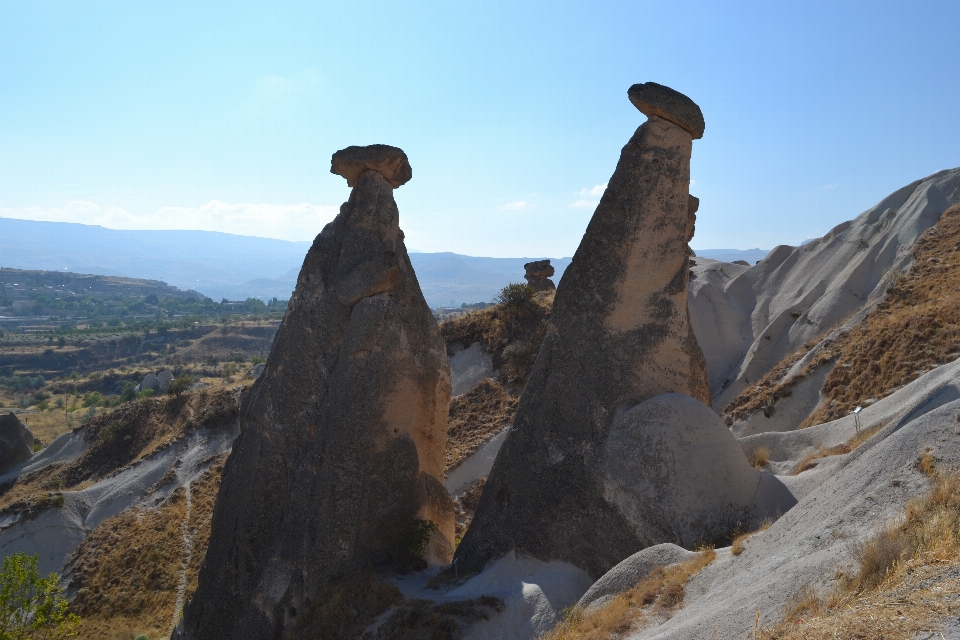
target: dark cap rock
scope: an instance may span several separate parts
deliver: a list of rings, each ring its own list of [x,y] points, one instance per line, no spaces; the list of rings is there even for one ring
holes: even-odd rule
[[[355,187],[362,173],[367,170],[377,171],[395,189],[412,179],[412,170],[407,157],[402,149],[387,145],[377,144],[366,146],[351,146],[333,153],[331,164],[331,173],[340,175],[346,179],[350,187]]]
[[[641,84],[635,84],[628,91],[628,96],[632,104],[643,113],[648,116],[658,116],[678,125],[690,133],[694,139],[702,138],[705,127],[703,115],[698,105],[685,95],[670,88],[653,82]]]
[[[555,269],[551,264],[549,259],[545,259],[524,264],[525,272],[525,277],[550,277],[554,275]]]

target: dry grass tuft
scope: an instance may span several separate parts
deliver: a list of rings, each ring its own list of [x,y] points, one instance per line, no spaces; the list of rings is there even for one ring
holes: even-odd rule
[[[754,534],[767,530],[773,523],[773,519],[766,519],[755,531],[740,533],[735,533],[731,546],[731,553],[735,556],[739,556],[745,549],[746,540]]]
[[[771,627],[756,630],[754,637],[758,640],[826,640],[836,638],[857,638],[914,639],[921,633],[934,638],[940,621],[957,614],[955,603],[960,595],[960,581],[956,577],[960,562],[960,474],[934,473],[933,485],[927,494],[909,503],[902,519],[884,528],[857,546],[854,553],[857,568],[851,577],[839,572],[833,592],[818,596],[811,587],[803,587],[786,609],[783,621]]]
[[[817,466],[818,460],[829,456],[846,454],[855,450],[883,428],[888,423],[884,422],[862,430],[846,442],[835,446],[828,449],[822,448],[817,451],[809,453],[797,463],[792,474],[796,475]]]
[[[769,464],[770,456],[770,452],[768,448],[764,446],[758,446],[748,459],[751,466],[757,469],[761,469],[766,468]]]
[[[623,637],[641,627],[650,617],[669,618],[675,609],[682,606],[687,582],[716,558],[715,550],[708,548],[686,562],[655,570],[631,589],[618,595],[602,608],[587,613],[575,608],[570,611],[565,620],[545,636],[543,640],[597,640]]]
[[[936,461],[932,453],[932,450],[928,448],[918,457],[917,466],[919,471],[928,477],[934,477],[936,474]]]

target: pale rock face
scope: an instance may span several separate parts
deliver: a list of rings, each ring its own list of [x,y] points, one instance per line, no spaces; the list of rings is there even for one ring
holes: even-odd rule
[[[383,533],[414,517],[431,520],[439,527],[429,546],[427,560],[448,563],[453,553],[454,515],[452,502],[442,484],[446,427],[451,391],[446,351],[434,319],[422,295],[405,249],[391,183],[374,168],[397,157],[368,148],[343,154],[351,161],[361,158],[365,166],[339,216],[324,228],[305,258],[296,289],[264,369],[244,399],[240,414],[241,433],[226,465],[214,515],[210,542],[196,595],[186,608],[181,638],[225,639],[296,638],[296,615],[306,611],[329,579],[383,560],[388,551]]]
[[[627,144],[578,249],[557,290],[549,329],[519,405],[514,427],[498,455],[471,526],[456,553],[461,567],[479,568],[513,550],[544,560],[565,560],[597,577],[644,546],[674,540],[649,538],[606,497],[605,480],[597,465],[619,413],[663,393],[683,393],[709,405],[710,397],[704,359],[691,328],[687,309],[688,241],[694,227],[688,190],[692,136],[685,128],[653,114]],[[684,113],[700,112],[690,99],[671,90],[671,99],[684,99]]]

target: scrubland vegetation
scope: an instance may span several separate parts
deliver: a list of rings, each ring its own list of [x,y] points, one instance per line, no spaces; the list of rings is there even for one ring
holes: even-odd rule
[[[917,467],[932,478],[928,492],[909,503],[901,517],[853,547],[853,567],[838,567],[834,589],[824,593],[803,585],[797,590],[780,623],[768,628],[758,628],[753,635],[758,640],[775,640],[853,638],[913,639],[919,637],[939,637],[940,622],[952,616],[956,618],[960,584],[955,577],[960,562],[960,473],[937,470],[934,458],[927,452],[917,460]]]

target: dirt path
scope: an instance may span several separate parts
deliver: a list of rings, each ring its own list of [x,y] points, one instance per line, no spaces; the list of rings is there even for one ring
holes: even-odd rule
[[[176,603],[171,626],[171,630],[177,625],[181,617],[184,603],[184,595],[187,577],[187,569],[191,560],[193,551],[193,542],[190,536],[189,524],[190,520],[192,506],[191,487],[189,481],[184,485],[185,493],[185,511],[183,520],[181,524],[181,531],[185,552],[178,582]]]

